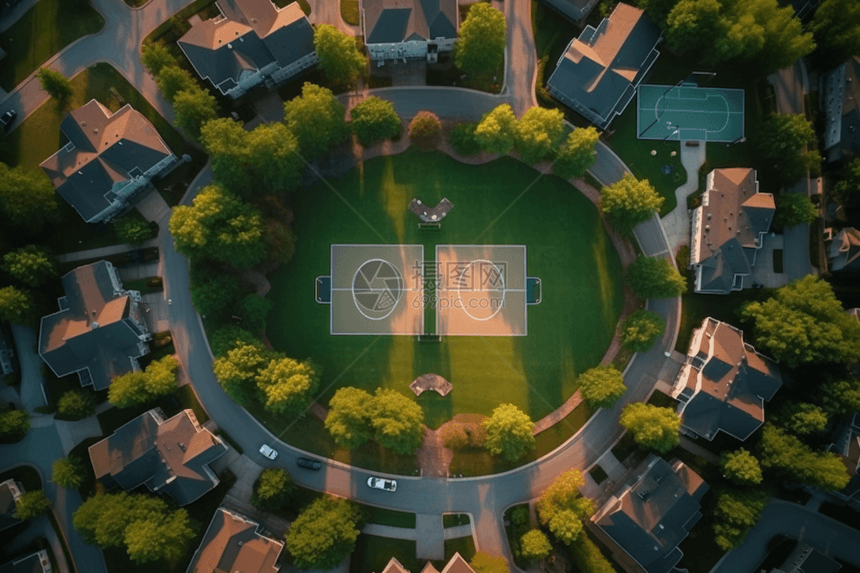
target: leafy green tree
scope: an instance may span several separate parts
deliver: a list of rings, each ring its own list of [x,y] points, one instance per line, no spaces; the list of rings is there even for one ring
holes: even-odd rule
[[[816,139],[813,126],[803,115],[795,114],[773,114],[761,123],[758,131],[757,144],[758,150],[765,159],[773,163],[775,167],[774,173],[784,185],[790,185],[801,179],[806,173],[808,165],[804,160],[807,146],[814,144]]]
[[[141,218],[137,217],[124,216],[112,222],[118,237],[122,242],[134,245],[141,244],[155,236],[155,231],[149,223]]]
[[[55,222],[59,215],[59,208],[54,187],[51,181],[42,170],[28,170],[22,167],[11,168],[4,163],[0,161],[0,212],[3,216],[4,224],[33,233],[39,233],[47,223]]]
[[[491,153],[506,154],[512,150],[517,140],[517,120],[509,104],[502,104],[485,114],[475,130],[475,136],[482,149]]]
[[[713,527],[716,543],[724,552],[741,545],[747,532],[756,524],[767,502],[767,496],[766,492],[754,489],[737,490],[726,490],[720,493],[714,512],[715,520]]]
[[[582,530],[582,519],[591,515],[594,510],[591,500],[582,497],[578,489],[584,484],[582,474],[576,470],[570,470],[557,476],[553,483],[544,491],[536,505],[539,521],[559,540],[568,545],[575,541]]]
[[[169,224],[169,229],[174,239],[177,250],[191,258],[200,257],[224,262],[238,268],[247,268],[258,264],[265,256],[265,244],[263,240],[263,228],[262,217],[258,211],[235,196],[215,185],[211,185],[201,190],[195,198],[191,206],[177,206],[173,208]]]
[[[851,208],[855,208],[860,207],[860,158],[856,158],[846,164],[842,171],[841,178],[834,186],[833,193],[841,205]]]
[[[217,118],[217,101],[208,91],[195,84],[190,88],[182,90],[177,93],[172,101],[175,115],[174,124],[195,141],[199,139],[202,127],[208,122]]]
[[[619,420],[620,424],[633,434],[635,442],[644,447],[656,450],[664,454],[679,444],[681,419],[673,409],[660,407],[637,402],[629,404],[623,409]]]
[[[830,284],[816,276],[810,275],[779,288],[772,297],[763,302],[753,301],[742,308],[741,317],[753,321],[755,327],[756,345],[765,348],[778,361],[791,368],[810,363],[837,363],[852,362],[860,359],[860,322],[845,313]]]
[[[477,551],[469,562],[472,569],[477,573],[510,573],[510,568],[507,559],[502,556],[495,556],[482,551]]]
[[[153,361],[143,372],[135,371],[119,376],[113,379],[108,391],[108,399],[110,403],[119,408],[126,408],[150,402],[162,396],[172,393],[178,388],[176,372],[180,363],[172,356],[168,355],[159,360]]]
[[[236,314],[242,318],[242,324],[248,329],[254,332],[265,332],[268,317],[274,305],[271,301],[256,294],[248,294],[239,303],[236,309]]]
[[[725,477],[740,485],[756,485],[761,483],[762,479],[762,472],[758,459],[748,451],[743,448],[730,452],[724,452],[721,457],[720,461]]]
[[[647,180],[638,180],[632,175],[627,173],[617,182],[601,189],[600,209],[609,219],[614,228],[621,233],[631,233],[636,225],[649,219],[661,208],[664,200]]]
[[[437,115],[429,111],[419,111],[410,122],[407,129],[410,140],[420,147],[427,148],[437,144],[441,130],[441,124]]]
[[[276,217],[269,216],[265,221],[264,234],[264,240],[267,248],[268,260],[277,266],[289,262],[295,254],[297,238],[293,232],[285,221]]]
[[[650,19],[662,29],[666,29],[668,16],[674,7],[678,4],[679,0],[640,0],[636,3],[645,10]]]
[[[260,340],[251,332],[234,324],[230,323],[211,330],[208,339],[213,354],[216,358],[226,355],[228,351],[241,344],[256,345],[260,345]]]
[[[50,501],[45,495],[42,489],[23,493],[17,501],[15,509],[13,513],[14,517],[22,520],[35,518],[48,512],[52,506]]]
[[[297,491],[297,487],[291,475],[285,470],[281,468],[266,468],[261,472],[254,485],[251,502],[256,507],[267,512],[283,508],[288,502],[293,494]]]
[[[621,325],[621,330],[622,344],[636,352],[644,352],[650,349],[656,340],[663,336],[665,332],[666,322],[656,313],[645,309],[641,309],[636,311],[623,321]]]
[[[262,394],[264,404],[267,410],[288,417],[295,417],[302,413],[309,405],[317,388],[320,377],[319,369],[311,360],[301,361],[289,358],[279,358],[273,359],[263,368],[259,372],[256,378],[257,386]]]
[[[687,286],[684,278],[668,259],[644,257],[639,254],[634,262],[627,270],[627,282],[637,296],[648,299],[675,298],[685,293]]]
[[[623,379],[622,373],[611,365],[600,365],[581,373],[578,381],[582,397],[591,408],[609,408],[627,391]]]
[[[822,388],[823,394],[822,400],[825,410],[832,415],[846,414],[852,412],[860,410],[860,379],[845,379],[841,380],[831,380],[824,384]]]
[[[173,512],[134,521],[130,523],[125,532],[125,543],[129,557],[134,563],[144,563],[156,561],[174,561],[179,559],[187,552],[189,543],[195,536],[187,510],[181,508]]]
[[[523,535],[520,540],[520,555],[523,560],[529,563],[536,563],[548,557],[552,549],[551,545],[546,535],[540,529],[532,529]]]
[[[790,66],[813,51],[815,47],[812,33],[804,31],[801,21],[795,16],[793,7],[787,6],[781,7],[777,0],[740,0],[731,10],[740,8],[737,19],[733,25],[738,28],[744,26],[754,34],[758,33],[757,29],[761,28],[762,46],[760,52],[751,56],[763,71],[770,72]],[[750,20],[754,20],[754,25],[749,25]],[[732,36],[727,36],[728,41],[732,40]]]
[[[285,122],[288,128],[297,138],[300,152],[307,158],[314,158],[323,156],[333,147],[346,141],[349,135],[349,127],[345,120],[345,108],[330,90],[307,82],[302,87],[302,94],[285,103]]]
[[[820,59],[830,67],[837,65],[853,55],[860,54],[860,4],[851,0],[825,0],[817,7],[812,23],[811,28],[820,53]]]
[[[423,420],[424,416],[422,408],[414,401],[392,389],[377,388],[369,412],[370,422],[374,432],[374,438],[376,442],[395,453],[403,455],[412,454],[421,446],[424,438]]]
[[[370,413],[373,396],[361,388],[345,387],[337,390],[329,403],[329,411],[324,423],[326,428],[336,443],[342,447],[353,449],[362,445],[372,437],[373,431],[370,422]]]
[[[319,61],[319,65],[328,79],[337,84],[348,84],[356,80],[364,71],[367,64],[367,59],[358,49],[355,38],[339,31],[332,25],[323,24],[315,26],[314,35],[314,45]]]
[[[801,403],[793,402],[787,404],[780,415],[781,425],[793,433],[800,435],[823,432],[826,428],[828,423],[828,418],[827,414],[821,407],[808,403]]]
[[[561,111],[557,109],[549,109],[538,107],[531,107],[516,124],[516,148],[523,162],[530,165],[551,157],[555,154],[564,136],[564,117]]]
[[[812,485],[826,491],[837,491],[843,489],[851,479],[839,456],[829,452],[815,453],[795,436],[771,424],[765,423],[759,445],[761,453],[760,459],[763,469],[775,468],[796,481]]]
[[[456,125],[452,130],[449,136],[449,142],[451,146],[458,155],[467,156],[472,156],[482,151],[482,145],[476,133],[479,124],[472,122],[463,122]]]
[[[468,14],[465,20],[460,26],[458,39],[455,44],[453,52],[455,65],[466,74],[491,74],[503,63],[506,40],[506,23],[504,14],[487,3],[475,3],[470,6]]]
[[[58,417],[66,420],[73,421],[84,419],[95,414],[96,402],[95,396],[90,392],[80,389],[73,389],[65,392],[60,398],[57,403],[58,413]]]
[[[591,573],[616,573],[615,569],[591,539],[586,535],[580,535],[574,542],[569,545],[574,566],[581,571]]]
[[[169,67],[178,67],[178,61],[161,42],[148,42],[143,44],[141,51],[141,63],[148,72],[157,79],[162,69]]]
[[[482,425],[465,424],[452,422],[442,427],[441,434],[443,442],[447,448],[454,450],[460,450],[468,448],[480,448],[485,446],[486,438],[486,431]]]
[[[239,404],[248,406],[257,395],[256,379],[258,372],[268,363],[267,354],[260,343],[251,344],[239,343],[224,356],[217,357],[213,363],[213,369],[217,379],[228,395]]]
[[[42,88],[52,97],[62,102],[68,100],[72,94],[71,82],[60,72],[46,68],[41,68],[36,74]]]
[[[370,96],[359,103],[351,109],[350,113],[352,120],[351,126],[361,145],[367,147],[380,141],[399,137],[401,130],[401,120],[390,101],[374,96]]]
[[[722,6],[719,0],[681,0],[674,7],[668,15],[667,20],[666,35],[667,41],[672,50],[690,49],[699,50],[713,45],[721,27],[721,13]]]
[[[574,129],[567,137],[565,144],[559,151],[553,165],[553,173],[564,179],[578,178],[583,177],[596,161],[596,148],[600,134],[594,127]]]
[[[773,223],[775,230],[780,230],[802,224],[809,224],[815,221],[819,217],[818,209],[812,202],[807,195],[784,193],[777,196],[776,207],[776,212]]]
[[[347,500],[330,496],[324,496],[317,499],[307,506],[292,523],[286,535],[286,547],[293,559],[296,567],[303,569],[333,569],[351,554],[360,531],[362,518],[360,508],[355,504]]]
[[[195,81],[189,73],[177,65],[171,65],[162,68],[157,77],[157,84],[158,88],[167,101],[173,104],[178,93],[185,91],[190,91],[198,87]]]
[[[10,251],[3,256],[3,269],[14,278],[32,287],[37,287],[56,277],[57,273],[53,259],[42,249],[35,245],[28,245],[15,251]]]
[[[196,310],[205,317],[218,318],[227,317],[242,294],[242,289],[238,281],[234,276],[219,271],[214,268],[192,261],[190,276],[190,292],[193,304]]]
[[[535,439],[533,433],[534,424],[528,416],[512,404],[502,404],[494,409],[492,416],[483,422],[487,435],[485,446],[492,455],[503,455],[508,461],[515,461],[532,451],[535,447]]]
[[[30,416],[26,411],[8,408],[4,406],[0,406],[0,443],[13,443],[22,440],[30,429]]]
[[[61,487],[69,489],[77,489],[83,483],[86,473],[81,458],[74,456],[58,459],[53,463],[52,470],[52,481]]]
[[[35,304],[30,291],[17,288],[13,286],[8,286],[0,289],[0,321],[8,321],[14,324],[28,325],[34,318]]]

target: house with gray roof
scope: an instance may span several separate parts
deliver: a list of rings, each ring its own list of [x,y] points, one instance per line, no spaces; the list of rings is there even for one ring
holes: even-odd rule
[[[281,568],[276,564],[285,544],[266,534],[258,523],[236,512],[220,507],[216,511],[189,565],[187,573],[239,572],[244,573],[276,573]]]
[[[836,68],[821,75],[820,106],[824,113],[825,121],[823,139],[824,156],[827,162],[837,161],[847,156],[857,156],[860,152],[860,101],[860,55],[853,56]]]
[[[856,511],[860,511],[860,413],[855,412],[851,419],[836,432],[836,441],[829,446],[828,450],[839,455],[851,478],[847,486],[839,491],[830,493],[843,501],[850,507]]]
[[[108,388],[113,378],[132,371],[141,370],[137,359],[149,352],[148,340],[152,339],[140,309],[141,296],[139,291],[125,289],[115,267],[108,260],[77,267],[62,277],[61,281],[65,296],[58,299],[60,310],[42,318],[38,345],[39,355],[59,378],[77,372],[83,386],[91,386],[97,391]]]
[[[669,463],[651,453],[625,483],[620,484],[613,494],[598,510],[587,524],[589,528],[612,552],[613,559],[629,573],[668,573],[674,569],[684,553],[677,547],[701,518],[700,502],[709,487],[700,476],[678,459]]]
[[[140,113],[127,104],[114,113],[95,99],[67,114],[60,124],[60,130],[69,142],[40,165],[53,183],[58,194],[76,210],[87,223],[108,222],[131,208],[133,199],[146,189],[153,178],[164,174],[179,161],[162,139],[153,125]]]
[[[574,38],[559,59],[555,70],[547,82],[547,89],[551,95],[602,129],[606,129],[615,117],[623,112],[634,96],[639,85],[645,78],[659,55],[656,48],[661,39],[661,33],[641,9],[620,2],[609,17],[604,18],[598,27],[586,26],[578,38]]]
[[[256,86],[263,84],[271,88],[282,84],[318,62],[313,42],[313,29],[297,1],[279,9],[269,0],[219,0],[215,3],[221,13],[217,16],[197,23],[176,42],[201,78],[209,81],[223,94],[233,98],[240,97]]]
[[[764,423],[764,402],[771,399],[782,384],[782,377],[776,362],[756,352],[752,346],[744,342],[742,331],[726,323],[707,317],[700,327],[693,332],[686,360],[674,382],[671,395],[679,401],[678,413],[682,418],[682,432],[711,441],[721,431],[741,440],[745,440]]]
[[[828,262],[828,271],[835,273],[847,273],[860,272],[860,231],[852,227],[848,227],[837,231],[831,228],[825,229],[824,234],[825,246]]]
[[[769,573],[837,573],[841,568],[841,564],[824,553],[802,541],[798,541],[792,552],[788,555],[780,567],[772,569]]]
[[[21,496],[23,492],[23,488],[13,479],[9,479],[0,483],[0,531],[3,531],[23,521],[14,516],[17,501]]]
[[[598,0],[543,0],[544,3],[550,6],[559,13],[575,23],[578,23],[588,16],[593,8],[597,5]]]
[[[16,559],[0,566],[0,573],[52,573],[52,568],[50,559],[47,550],[42,549],[38,551]]]
[[[772,194],[760,193],[755,169],[750,168],[713,169],[707,176],[706,188],[701,200],[701,205],[693,211],[691,226],[690,260],[694,273],[694,293],[724,294],[750,287],[745,278],[751,276],[757,253],[762,247],[775,213],[775,202]]]
[[[451,51],[456,40],[459,27],[459,14],[457,0],[361,0],[360,12],[362,32],[370,59],[381,66],[388,60],[426,58],[429,63],[435,63],[440,52]]]
[[[168,495],[181,506],[191,503],[218,485],[219,479],[208,465],[227,452],[227,447],[221,439],[199,424],[192,410],[185,409],[167,420],[159,407],[146,412],[117,429],[112,435],[89,447],[89,455],[96,478],[109,490],[118,486],[128,492],[143,484],[151,491]]]

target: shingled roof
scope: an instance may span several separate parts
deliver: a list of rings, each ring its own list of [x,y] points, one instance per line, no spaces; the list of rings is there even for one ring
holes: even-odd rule
[[[106,209],[111,207],[117,196],[117,192],[135,175],[141,175],[172,154],[152,124],[143,115],[128,104],[113,113],[94,98],[83,106],[67,114],[60,124],[60,130],[70,140],[68,144],[39,165],[51,179],[57,191],[86,221],[90,221]]]
[[[433,40],[437,38],[455,39],[457,33],[458,13],[457,0],[362,0],[362,9],[364,13],[364,29],[367,44],[392,43]]]
[[[262,534],[259,524],[239,514],[223,508],[218,508],[186,572],[188,573],[238,572],[245,573],[276,573],[280,568],[275,564],[284,547],[284,543]]]
[[[457,551],[442,569],[441,573],[475,573],[475,572],[464,558]],[[410,573],[410,571],[401,564],[396,558],[392,557],[382,571],[382,573]],[[428,561],[422,569],[420,573],[440,573],[431,562]]]
[[[96,478],[109,487],[119,486],[128,491],[144,483],[152,491],[166,493],[180,505],[185,505],[194,501],[217,485],[219,481],[207,465],[228,451],[222,441],[206,429],[201,427],[192,411],[187,409],[166,420],[160,409],[153,409],[134,419],[118,429],[110,436],[89,447],[89,454]]]
[[[695,330],[692,337],[687,362],[682,368],[673,388],[672,396],[679,400],[679,414],[683,417],[682,428],[710,440],[721,430],[740,440],[746,440],[764,421],[764,401],[769,401],[782,385],[782,378],[777,363],[757,353],[754,348],[744,342],[742,331],[712,318],[706,318],[699,329]]]
[[[76,372],[83,373],[82,383],[91,382],[95,390],[106,389],[114,377],[130,372],[134,369],[136,359],[150,350],[143,339],[147,337],[145,326],[135,311],[136,307],[131,298],[136,291],[125,291],[109,262],[100,261],[76,268],[62,277],[61,281],[65,296],[60,299],[60,311],[42,318],[39,336],[39,354],[57,376],[63,376]]]
[[[831,272],[855,272],[860,271],[860,231],[852,227],[846,227],[835,234],[827,248],[827,252],[830,263]]]

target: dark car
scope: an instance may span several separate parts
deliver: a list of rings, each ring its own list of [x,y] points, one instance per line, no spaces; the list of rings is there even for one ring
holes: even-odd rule
[[[17,112],[13,110],[9,110],[0,116],[0,124],[4,131],[8,131],[11,126],[14,122],[17,116]]]
[[[322,466],[321,462],[305,458],[297,458],[296,462],[298,466],[306,469],[315,470],[319,470]]]

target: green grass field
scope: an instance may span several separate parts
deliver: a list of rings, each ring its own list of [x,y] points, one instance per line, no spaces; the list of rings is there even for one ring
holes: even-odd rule
[[[372,391],[381,385],[411,395],[408,386],[417,376],[430,372],[442,375],[455,386],[445,398],[429,392],[416,399],[426,412],[426,423],[434,428],[458,413],[490,414],[500,402],[512,402],[536,420],[557,408],[576,388],[576,375],[598,363],[611,340],[622,303],[620,261],[597,216],[596,208],[569,184],[553,176],[535,180],[536,171],[508,157],[483,166],[466,166],[440,153],[425,154],[412,149],[401,155],[375,159],[340,179],[329,180],[343,200],[324,183],[293,198],[299,249],[292,261],[269,277],[273,288],[267,297],[275,303],[267,334],[275,348],[297,358],[311,357],[323,367],[321,393],[324,406],[338,387],[357,386]],[[419,343],[411,336],[331,336],[328,331],[330,307],[313,301],[313,278],[329,274],[331,243],[385,243],[424,244],[425,259],[433,254],[435,244],[527,244],[528,275],[542,278],[543,303],[529,307],[528,337],[449,337],[438,343]],[[419,234],[414,216],[406,207],[415,196],[431,206],[445,196],[455,204],[439,234]],[[527,193],[517,197],[535,181]]]

